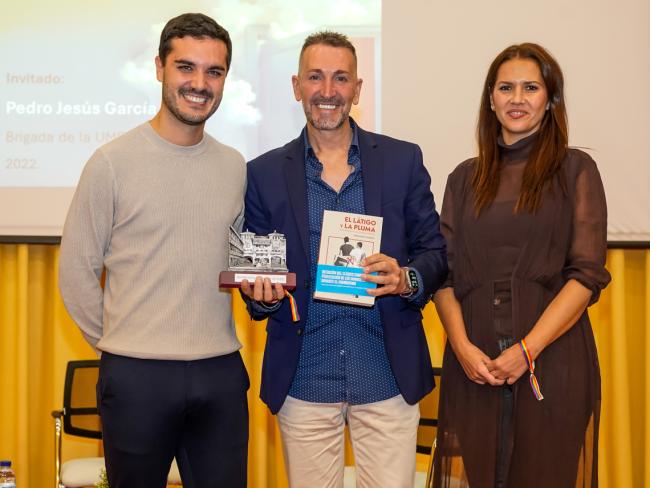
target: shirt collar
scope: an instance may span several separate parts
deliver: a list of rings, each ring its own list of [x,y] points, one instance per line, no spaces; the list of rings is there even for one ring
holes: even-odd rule
[[[359,152],[358,131],[358,126],[350,116],[349,120],[353,133],[352,140],[350,146],[351,150],[354,147]],[[302,132],[303,139],[305,146],[305,151],[304,156],[306,161],[311,154],[315,156],[314,152],[309,140],[307,132],[307,127],[305,126]]]

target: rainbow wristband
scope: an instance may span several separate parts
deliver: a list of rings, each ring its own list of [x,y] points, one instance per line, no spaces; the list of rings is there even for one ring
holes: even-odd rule
[[[295,300],[291,293],[289,293],[286,289],[285,291],[285,296],[289,299],[292,318],[292,322],[297,322],[301,319],[300,318]]]
[[[523,338],[519,343],[521,349],[528,367],[530,374],[529,381],[535,397],[539,401],[544,399],[540,389],[539,384],[536,377],[534,373],[535,367],[535,363],[531,356],[529,351]]]

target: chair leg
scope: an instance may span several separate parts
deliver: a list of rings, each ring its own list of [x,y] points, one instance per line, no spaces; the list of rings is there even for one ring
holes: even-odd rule
[[[55,488],[65,488],[61,484],[61,452],[62,430],[62,421],[61,417],[55,417],[54,421],[55,425],[55,441],[54,445],[55,463]]]
[[[429,465],[427,471],[427,476],[425,484],[425,488],[432,488],[433,486],[434,459],[434,457],[437,445],[437,440],[438,439],[434,438],[429,461]]]

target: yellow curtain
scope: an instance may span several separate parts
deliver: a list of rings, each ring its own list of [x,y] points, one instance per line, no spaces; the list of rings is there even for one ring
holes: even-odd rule
[[[38,488],[52,486],[54,482],[53,453],[54,449],[53,428],[50,412],[61,407],[65,366],[68,360],[93,358],[92,352],[65,311],[58,293],[56,274],[59,248],[53,245],[2,244],[0,248],[0,458],[13,460],[20,486]],[[614,280],[590,312],[596,336],[603,378],[599,470],[601,487],[650,487],[650,360],[645,353],[650,347],[650,333],[645,331],[650,319],[650,250],[611,250],[608,254],[608,267]],[[251,423],[249,455],[249,485],[253,488],[283,488],[287,486],[279,434],[275,421],[258,397],[265,334],[263,324],[251,322],[238,298],[233,306],[238,336],[244,345],[242,352],[251,380],[249,402]],[[425,309],[425,328],[434,364],[441,364],[444,336],[433,306]],[[99,442],[64,436],[63,459],[99,455]]]

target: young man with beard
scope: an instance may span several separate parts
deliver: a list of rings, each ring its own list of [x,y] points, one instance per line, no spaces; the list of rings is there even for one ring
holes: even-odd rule
[[[421,309],[447,276],[445,245],[420,149],[417,145],[364,131],[348,116],[352,105],[358,103],[362,82],[357,76],[356,52],[349,40],[339,33],[323,32],[307,37],[300,54],[299,73],[292,78],[296,101],[301,101],[308,123],[297,139],[248,163],[245,227],[259,235],[279,231],[287,238],[287,266],[298,275],[294,296],[301,320],[293,322],[289,300],[282,300],[284,289],[263,279],[241,285],[254,319],[268,318],[267,338],[262,375],[261,396],[278,419],[282,436],[289,481],[292,487],[341,487],[343,483],[344,424],[348,422],[357,466],[357,487],[413,487],[416,439],[419,416],[418,401],[433,388],[433,374],[422,324]],[[312,299],[324,209],[383,216],[381,252],[362,259],[366,280],[381,285],[371,293],[378,298],[372,309]]]
[[[239,153],[204,133],[204,123],[219,107],[231,58],[231,42],[227,31],[203,14],[184,14],[169,21],[162,31],[156,66],[157,78],[162,84],[162,103],[156,117],[98,149],[85,166],[66,220],[62,239],[59,274],[60,290],[67,309],[90,344],[102,352],[97,390],[108,478],[111,487],[164,488],[171,462],[176,456],[184,487],[246,487],[248,420],[246,393],[249,385],[231,318],[231,295],[218,290],[218,273],[227,267],[228,228],[241,212],[245,186],[245,162]],[[103,269],[106,277],[103,291],[100,282]]]

